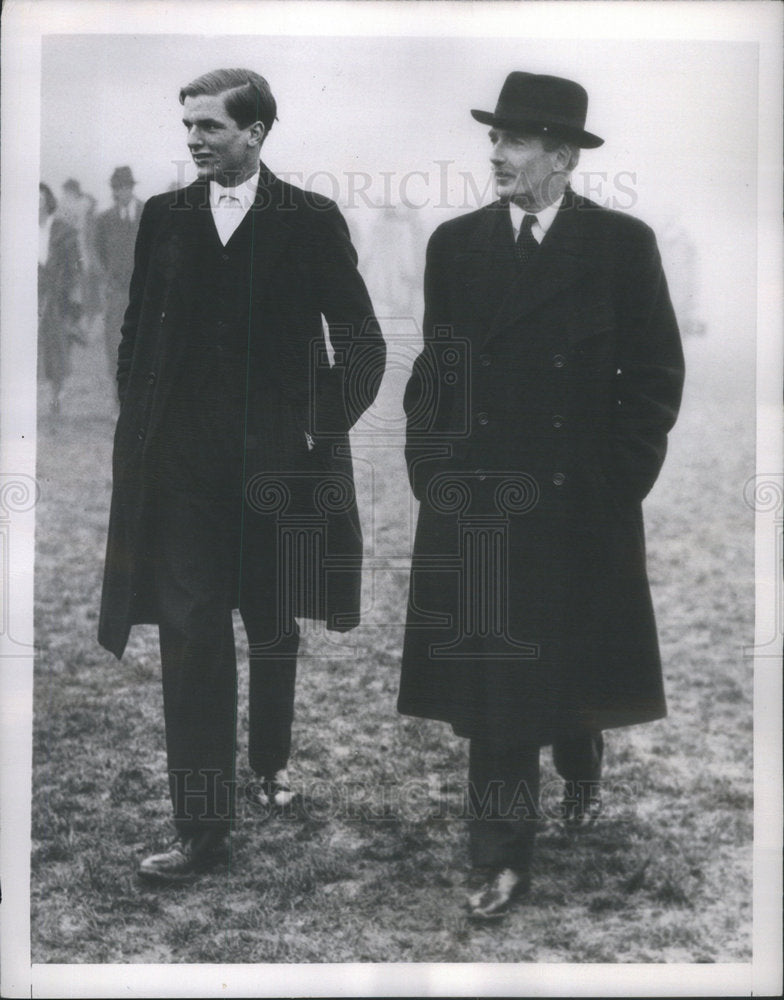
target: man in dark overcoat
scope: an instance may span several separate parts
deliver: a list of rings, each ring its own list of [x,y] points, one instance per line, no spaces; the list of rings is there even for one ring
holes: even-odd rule
[[[133,269],[135,244],[143,205],[134,193],[135,181],[130,166],[119,166],[112,173],[110,183],[114,205],[99,215],[96,221],[94,238],[96,255],[101,266],[105,282],[104,334],[108,365],[111,376],[115,375],[120,331],[128,297],[129,284]]]
[[[261,802],[284,806],[291,798],[288,773],[298,639],[297,616],[325,620],[329,629],[344,631],[358,624],[362,542],[347,432],[375,397],[384,367],[385,349],[343,217],[333,201],[282,183],[260,161],[260,148],[276,117],[276,104],[265,79],[247,70],[218,70],[197,79],[180,91],[187,142],[199,177],[192,185],[149,199],[142,212],[128,306],[121,331],[117,376],[121,406],[115,437],[112,502],[99,634],[100,642],[120,658],[132,624],[146,622],[159,626],[169,780],[177,838],[167,850],[143,859],[138,874],[151,879],[183,879],[223,858],[234,811],[236,672],[232,609],[239,609],[249,641],[249,758]]]
[[[496,917],[528,883],[538,808],[539,748],[552,744],[556,768],[564,779],[564,818],[573,830],[596,819],[604,729],[657,720],[666,712],[656,631],[646,572],[641,503],[657,478],[681,399],[684,357],[654,235],[646,224],[575,195],[568,182],[581,151],[604,141],[585,130],[587,95],[582,86],[563,78],[515,72],[504,83],[495,112],[472,111],[474,119],[488,125],[497,202],[439,226],[428,245],[425,282],[424,346],[406,390],[407,457],[411,487],[421,503],[414,549],[399,702],[401,713],[449,722],[457,734],[469,739],[469,828],[472,863],[489,871],[487,882],[467,901],[473,917]]]

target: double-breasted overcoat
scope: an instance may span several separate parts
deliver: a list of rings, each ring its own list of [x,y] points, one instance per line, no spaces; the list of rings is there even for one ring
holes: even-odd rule
[[[524,268],[516,261],[509,208],[498,202],[438,227],[427,246],[425,342],[406,390],[407,458],[411,486],[421,503],[414,547],[399,707],[404,713],[448,721],[460,735],[544,743],[578,728],[601,729],[655,719],[666,713],[656,627],[647,577],[641,502],[657,478],[682,395],[683,359],[679,334],[653,233],[644,223],[577,196],[569,190],[533,261]]]
[[[256,199],[242,225],[249,225],[249,272],[242,290],[249,288],[243,473],[242,560],[254,564],[253,585],[259,592],[243,598],[266,603],[266,614],[277,613],[270,602],[281,595],[281,576],[287,576],[288,614],[326,620],[328,627],[342,631],[358,623],[362,544],[347,431],[374,399],[384,368],[385,348],[342,215],[333,201],[282,182],[262,165]],[[200,326],[197,258],[209,219],[208,184],[199,180],[188,187],[151,198],[144,207],[137,240],[129,303],[122,326],[118,363],[118,383],[121,406],[114,442],[112,499],[99,631],[100,643],[121,657],[132,624],[159,621],[153,586],[156,527],[157,450],[164,425],[171,455],[173,427],[165,421],[191,337]],[[327,347],[323,320],[327,321],[333,357]],[[204,560],[216,560],[216,553],[202,552]]]

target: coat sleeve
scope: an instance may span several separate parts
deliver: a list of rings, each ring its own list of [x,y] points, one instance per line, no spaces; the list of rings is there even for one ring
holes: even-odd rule
[[[134,264],[129,293],[129,303],[124,316],[118,350],[117,378],[118,394],[121,406],[124,400],[132,365],[138,325],[140,317],[145,285],[153,239],[154,226],[153,219],[153,199],[145,203],[135,245]]]
[[[684,361],[679,331],[654,235],[649,228],[639,224],[631,245],[620,264],[619,303],[620,321],[615,388],[615,405],[610,436],[610,474],[621,493],[641,501],[654,485],[664,460],[667,448],[667,435],[676,420],[681,400],[684,377]]]
[[[331,202],[318,210],[320,236],[316,268],[318,305],[328,325],[330,341],[334,352],[334,363],[331,368],[317,362],[312,369],[318,418],[316,423],[321,433],[342,434],[355,424],[377,395],[385,367],[386,348],[366,286],[357,268],[357,255],[351,241],[347,224],[336,205]]]

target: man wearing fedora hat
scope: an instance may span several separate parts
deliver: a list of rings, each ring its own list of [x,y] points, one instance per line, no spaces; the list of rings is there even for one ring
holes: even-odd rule
[[[407,457],[410,483],[419,503],[398,708],[405,714],[446,721],[469,742],[468,818],[472,864],[485,871],[483,885],[467,901],[473,918],[498,917],[529,882],[539,803],[539,751],[549,744],[565,787],[559,813],[570,833],[594,822],[599,813],[604,729],[656,720],[666,714],[660,658],[646,570],[641,502],[657,478],[680,404],[684,367],[679,335],[654,235],[645,224],[576,195],[568,182],[582,149],[599,147],[603,140],[585,129],[588,96],[580,84],[557,77],[515,71],[507,77],[494,112],[471,111],[489,130],[497,201],[438,227],[428,245],[425,284],[424,346],[406,389]]]
[[[130,166],[119,166],[112,173],[110,181],[114,203],[113,207],[100,214],[96,221],[95,240],[95,250],[105,276],[105,306],[104,327],[106,350],[110,376],[114,378],[116,370],[119,333],[128,299],[128,293],[134,258],[134,249],[141,214],[142,202],[134,196],[135,181]]]

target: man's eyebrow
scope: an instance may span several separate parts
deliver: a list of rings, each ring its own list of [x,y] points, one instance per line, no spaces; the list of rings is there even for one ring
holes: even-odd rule
[[[202,127],[206,126],[223,127],[223,123],[211,118],[201,118],[193,119],[183,118],[182,121],[183,125],[190,126],[194,124]]]

